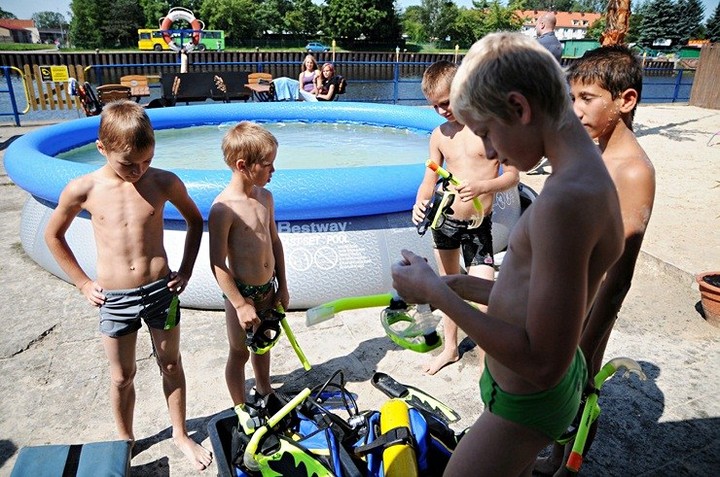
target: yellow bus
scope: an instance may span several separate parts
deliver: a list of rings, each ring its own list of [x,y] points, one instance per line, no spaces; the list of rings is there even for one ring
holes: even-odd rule
[[[170,50],[169,46],[163,37],[163,31],[158,29],[138,29],[138,48],[141,50],[152,50],[157,51]],[[223,30],[202,30],[199,43],[195,48],[200,51],[209,50],[221,51],[225,49],[225,34]],[[191,30],[184,31],[180,30],[171,30],[171,34],[174,38],[179,36],[181,32],[185,33],[184,42],[190,41]]]

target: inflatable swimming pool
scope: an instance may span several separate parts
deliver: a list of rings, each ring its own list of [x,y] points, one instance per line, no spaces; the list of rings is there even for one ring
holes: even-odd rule
[[[407,248],[429,257],[432,253],[430,236],[419,237],[409,217],[418,185],[424,174],[424,158],[418,158],[418,164],[409,166],[384,166],[380,163],[371,166],[320,170],[277,170],[269,187],[275,196],[277,226],[284,246],[292,309],[303,309],[344,296],[386,293],[391,287],[389,265],[398,259],[400,249]],[[55,275],[68,280],[49,252],[43,239],[44,228],[62,190],[68,181],[97,167],[58,159],[53,156],[96,140],[99,117],[81,119],[39,129],[14,141],[5,154],[5,167],[11,179],[31,195],[24,207],[21,228],[21,243],[32,259]],[[431,132],[442,119],[430,108],[354,103],[278,103],[217,104],[148,110],[155,129],[180,128],[245,120],[259,121],[351,122]],[[181,298],[182,305],[190,308],[223,309],[221,294],[210,271],[208,241],[204,235],[192,280]],[[213,200],[229,181],[230,171],[173,170],[183,180],[206,220]],[[520,202],[517,189],[497,194],[494,209],[493,237],[496,252],[505,248],[510,230],[520,215]],[[95,245],[89,219],[81,215],[68,230],[67,239],[84,269],[94,277]],[[165,211],[165,243],[171,267],[179,265],[184,241],[184,222],[176,209],[169,204]]]

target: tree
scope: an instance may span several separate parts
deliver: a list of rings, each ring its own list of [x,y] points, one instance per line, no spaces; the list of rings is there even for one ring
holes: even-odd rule
[[[62,14],[56,12],[50,11],[42,11],[36,13],[32,15],[32,19],[38,29],[58,29],[67,25],[65,18]]]
[[[445,39],[449,34],[451,37],[454,32],[454,24],[459,15],[459,10],[455,3],[451,0],[422,0],[421,6],[422,10],[421,20],[426,33],[431,41],[436,41]]]
[[[643,19],[639,29],[638,42],[645,46],[652,46],[654,41],[658,39],[670,39],[677,43],[680,37],[677,28],[677,13],[671,0],[652,0],[643,6]]]
[[[397,40],[400,35],[400,23],[392,0],[328,0],[323,10],[321,27],[325,35],[335,38],[346,38],[351,40],[361,38],[372,40]]]
[[[503,7],[498,0],[493,0],[490,4],[484,21],[487,32],[508,31],[519,31],[523,24],[523,19],[517,16],[515,12],[523,9],[524,5],[523,0],[511,0],[507,7]]]
[[[320,7],[312,2],[312,0],[296,0],[293,5],[292,9],[285,13],[284,22],[288,31],[295,34],[314,35],[318,32],[321,15],[321,11]]]
[[[720,42],[720,3],[715,9],[714,13],[708,20],[706,26],[706,38],[713,42]]]
[[[4,10],[0,7],[0,18],[3,19],[17,19],[17,17],[12,13],[8,12]]]
[[[677,27],[680,37],[680,44],[685,45],[691,39],[697,39],[704,31],[704,27],[702,23],[704,18],[704,8],[699,0],[678,0],[676,7],[678,14],[678,23]]]
[[[72,18],[70,29],[74,45],[80,48],[99,48],[103,46],[102,41],[102,34],[100,30],[102,6],[94,0],[72,0],[71,4]]]
[[[484,23],[485,11],[474,8],[472,9],[460,8],[458,16],[456,20],[454,29],[457,37],[455,41],[463,48],[467,48],[488,33]]]
[[[575,4],[575,0],[525,0],[525,9],[528,10],[551,11],[573,11],[574,8],[577,8]]]
[[[228,42],[235,46],[241,46],[245,40],[261,37],[266,27],[258,22],[254,12],[258,5],[251,0],[204,0],[200,9],[200,18],[215,29],[221,29],[226,31],[226,37]]]
[[[428,41],[428,36],[425,31],[422,21],[422,7],[418,5],[412,5],[407,8],[402,16],[402,25],[404,34],[407,35],[410,40],[414,42],[419,43]]]

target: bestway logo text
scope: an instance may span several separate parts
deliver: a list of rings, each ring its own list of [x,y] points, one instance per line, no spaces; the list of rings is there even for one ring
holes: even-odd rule
[[[300,225],[294,224],[290,222],[277,222],[277,228],[279,233],[308,233],[331,232],[345,232],[349,222],[330,222],[318,223],[312,222]]]

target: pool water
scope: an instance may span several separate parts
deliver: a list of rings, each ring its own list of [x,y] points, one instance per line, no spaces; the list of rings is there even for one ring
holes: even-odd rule
[[[429,133],[411,129],[346,122],[332,123],[291,121],[291,122],[262,123],[277,139],[279,144],[275,168],[279,170],[302,169],[319,169],[384,165],[400,165],[424,163],[428,154]],[[218,125],[206,125],[189,128],[157,130],[153,167],[165,169],[223,170],[227,168],[222,156],[221,143],[225,133],[236,123],[226,123]],[[58,155],[61,159],[96,165],[104,165],[104,158],[92,143]]]

